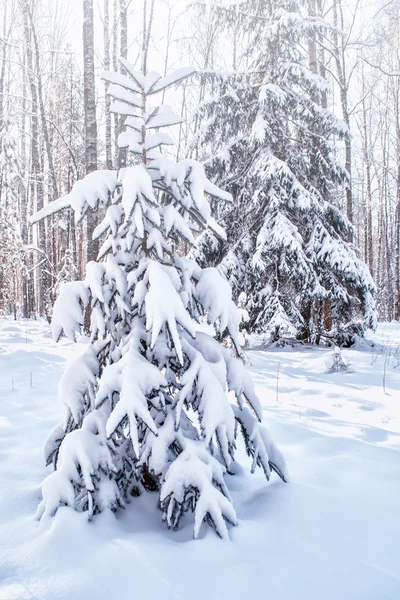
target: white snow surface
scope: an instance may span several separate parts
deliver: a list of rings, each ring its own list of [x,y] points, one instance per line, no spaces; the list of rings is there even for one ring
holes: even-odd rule
[[[248,598],[279,600],[398,600],[400,590],[400,324],[381,324],[376,334],[370,336],[377,344],[372,348],[363,343],[356,349],[343,350],[343,358],[352,365],[352,373],[326,373],[335,350],[323,348],[252,350],[247,355],[266,423],[287,459],[291,483],[285,484],[273,473],[269,484],[260,469],[250,475],[251,462],[240,447],[240,458],[244,468],[225,478],[236,509],[239,525],[229,528],[230,540],[220,540],[211,529],[202,525],[197,542],[192,539],[192,520],[184,520],[178,533],[171,531],[156,517],[157,494],[144,493],[116,515],[106,512],[88,523],[87,515],[66,507],[60,508],[55,517],[40,524],[35,518],[43,478],[52,471],[44,466],[43,443],[64,414],[62,404],[57,398],[58,383],[66,365],[88,348],[84,343],[76,345],[63,338],[57,345],[51,338],[50,327],[45,322],[0,320],[0,600],[99,600],[114,597],[124,600],[232,600]]]

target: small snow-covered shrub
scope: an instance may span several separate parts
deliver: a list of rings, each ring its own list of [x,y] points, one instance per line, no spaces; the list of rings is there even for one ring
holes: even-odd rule
[[[51,433],[45,448],[47,463],[54,465],[54,472],[44,480],[38,516],[53,515],[62,504],[88,512],[89,517],[106,509],[116,510],[140,492],[157,491],[163,516],[169,527],[176,528],[185,512],[194,512],[194,537],[198,536],[203,521],[210,523],[221,537],[228,537],[227,523],[236,524],[237,518],[224,478],[235,458],[237,436],[242,433],[248,454],[252,457],[252,470],[261,466],[268,480],[272,470],[286,481],[285,461],[262,422],[262,409],[244,365],[212,336],[228,332],[239,354],[238,329],[239,317],[228,282],[213,268],[201,269],[193,259],[181,257],[174,250],[181,240],[192,244],[196,232],[209,228],[223,239],[225,234],[212,217],[208,198],[230,201],[230,196],[208,181],[200,164],[189,159],[174,163],[161,154],[159,146],[172,143],[168,135],[158,129],[181,121],[167,105],[151,107],[147,100],[189,74],[185,69],[164,78],[155,73],[137,73],[129,63],[123,60],[128,76],[108,72],[102,76],[111,83],[109,93],[115,98],[111,109],[126,116],[127,131],[120,135],[119,144],[131,150],[133,164],[120,171],[98,171],[75,185],[69,196],[56,203],[54,208],[72,206],[78,220],[100,200],[106,207],[105,216],[93,234],[103,241],[97,261],[88,263],[85,280],[64,283],[54,307],[52,331],[57,340],[63,333],[72,340],[78,339],[84,323],[84,310],[91,308],[90,343],[86,352],[67,368],[60,382],[59,395],[65,407],[64,421]],[[207,320],[208,329],[212,334],[199,331],[199,327]]]
[[[329,361],[327,361],[327,373],[347,372],[351,372],[351,368],[349,363],[344,360],[341,349],[337,345],[332,352],[329,357]]]

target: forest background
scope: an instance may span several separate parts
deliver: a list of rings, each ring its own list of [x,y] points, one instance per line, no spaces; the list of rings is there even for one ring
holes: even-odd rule
[[[111,113],[107,87],[99,78],[103,70],[115,69],[123,72],[118,57],[126,57],[140,69],[144,47],[148,49],[148,66],[164,74],[181,66],[192,66],[198,73],[177,88],[166,100],[183,118],[183,123],[173,127],[174,158],[192,157],[204,162],[209,158],[210,147],[201,143],[199,106],[211,96],[205,75],[213,71],[228,74],[245,70],[262,49],[255,46],[243,53],[251,22],[244,13],[249,2],[188,2],[184,0],[107,0],[96,2],[92,0],[0,0],[0,255],[0,312],[18,317],[50,316],[61,282],[84,277],[84,264],[96,253],[90,242],[92,226],[89,217],[75,225],[71,209],[30,226],[29,217],[48,204],[71,190],[74,183],[92,170],[124,166],[127,153],[118,148],[118,137],[124,126],[124,119]],[[312,18],[325,20],[330,26],[330,35],[318,37],[314,48],[318,72],[328,82],[327,107],[343,121],[350,135],[333,141],[337,159],[345,166],[349,180],[331,199],[355,227],[353,241],[375,280],[378,315],[381,320],[400,319],[400,2],[311,0],[302,7]],[[309,43],[308,53],[311,61],[313,49]]]

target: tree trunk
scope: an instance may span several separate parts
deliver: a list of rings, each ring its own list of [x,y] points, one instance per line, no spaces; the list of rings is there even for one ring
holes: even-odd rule
[[[37,96],[43,136],[48,164],[52,187],[52,200],[58,199],[58,189],[54,166],[49,134],[46,119],[43,96],[43,88],[40,61],[40,54],[38,41],[36,33],[36,29],[32,11],[29,6],[28,2],[25,2],[26,9],[32,34],[32,38],[34,50],[37,82]]]
[[[113,70],[118,73],[118,25],[119,21],[118,6],[118,0],[113,0],[113,35],[112,56]],[[118,146],[119,126],[119,116],[117,113],[113,113],[114,137],[114,143],[115,161],[115,165],[118,170],[119,167],[119,150]]]
[[[362,120],[363,124],[363,150],[365,166],[366,202],[366,231],[365,229],[366,243],[365,245],[366,249],[366,261],[372,276],[374,271],[373,243],[372,234],[372,200],[371,177],[371,160],[369,144],[369,133],[367,125],[367,112],[364,81],[363,82]]]
[[[105,81],[104,85],[105,87],[105,139],[106,161],[106,169],[113,169],[112,160],[112,145],[111,122],[111,114],[110,109],[111,103],[111,99],[108,94],[109,82]],[[106,71],[110,70],[110,37],[109,14],[109,0],[104,0],[104,19],[103,26],[104,48],[104,68]]]
[[[84,118],[85,140],[85,169],[87,174],[97,169],[97,130],[96,109],[95,86],[94,49],[93,0],[83,0],[83,47],[84,69]],[[96,221],[94,210],[89,209],[87,213],[87,262],[96,259],[99,247],[98,242],[93,240],[93,233]]]
[[[128,28],[127,19],[127,0],[119,0],[120,12],[119,25],[120,23],[120,53],[121,57],[127,59],[128,45],[127,41],[128,33],[127,26]],[[127,163],[127,148],[119,148],[118,156],[119,158],[118,163],[118,167],[122,168],[126,167]],[[119,133],[123,132],[125,128],[126,117],[119,117]],[[126,74],[126,69],[122,65],[121,70],[122,74]]]
[[[43,206],[44,195],[43,192],[43,184],[41,164],[41,155],[39,141],[38,98],[37,91],[37,83],[34,71],[33,56],[29,24],[29,17],[26,10],[26,3],[22,2],[25,43],[27,75],[30,89],[31,103],[31,135],[30,158],[30,200],[32,212],[40,210]],[[43,270],[44,272],[43,264],[40,264],[42,258],[37,256],[38,266],[34,278],[31,273],[29,280],[29,306],[28,312],[31,316],[37,309],[40,315],[45,313],[45,300],[41,283],[44,277]],[[37,226],[37,243],[39,248],[45,248],[45,227],[42,220]],[[37,284],[35,290],[34,280],[36,279]],[[36,305],[35,298],[36,294],[38,300]]]
[[[348,178],[346,189],[346,214],[349,221],[353,224],[353,207],[352,184],[352,151],[350,133],[350,116],[348,104],[348,83],[346,73],[346,48],[342,35],[339,40],[338,30],[344,31],[344,21],[341,0],[334,0],[333,4],[334,26],[333,32],[334,52],[340,95],[340,99],[343,119],[348,129],[348,134],[345,139],[345,168],[347,172]],[[353,236],[351,234],[351,242]]]
[[[396,81],[396,89],[396,153],[397,172],[396,191],[395,224],[394,239],[395,246],[394,259],[394,319],[400,320],[400,111],[400,82]]]

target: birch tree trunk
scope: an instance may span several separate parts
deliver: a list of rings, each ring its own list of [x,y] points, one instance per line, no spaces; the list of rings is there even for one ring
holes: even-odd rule
[[[85,140],[85,169],[87,174],[97,169],[97,130],[96,109],[95,86],[94,51],[94,32],[93,9],[93,0],[83,0],[83,48],[84,70],[84,118]],[[92,239],[96,221],[95,211],[91,210],[87,214],[87,261],[95,260],[97,256],[99,247],[98,241]]]
[[[110,109],[111,103],[111,99],[108,94],[109,82],[105,81],[104,85],[105,87],[105,139],[106,161],[106,169],[112,169],[112,144],[111,121],[111,114]],[[104,68],[106,71],[110,70],[110,35],[109,4],[109,0],[104,0],[104,17],[103,26],[104,48]]]
[[[42,76],[40,62],[40,53],[34,18],[32,10],[27,1],[25,3],[25,8],[29,21],[31,32],[33,45],[33,49],[35,61],[35,71],[37,82],[37,97],[42,131],[46,152],[52,188],[52,195],[51,199],[54,200],[58,198],[58,189],[53,160],[52,150],[50,140],[49,132],[47,124],[44,104]]]
[[[367,114],[370,109],[366,104],[365,83],[363,78],[362,118],[363,153],[365,168],[365,183],[366,199],[365,203],[366,213],[365,244],[366,255],[365,259],[371,273],[373,276],[374,270],[373,240],[372,231],[372,207],[371,164],[371,155],[369,138],[370,136],[369,128],[367,122]]]
[[[120,10],[119,15],[120,37],[120,56],[127,59],[128,47],[128,41],[127,43],[128,35],[127,10],[127,0],[119,0],[119,6]],[[118,157],[118,168],[124,168],[127,164],[127,148],[119,148]],[[119,133],[123,132],[125,128],[126,117],[119,117]],[[122,64],[121,72],[126,75],[126,70]]]
[[[395,102],[396,124],[396,168],[396,195],[395,218],[394,243],[395,244],[394,259],[394,319],[400,320],[400,78],[398,78],[395,84]]]
[[[118,0],[113,0],[113,31],[112,58],[112,63],[113,69],[116,73],[119,69],[118,66],[118,52],[119,42],[118,38],[119,24]],[[119,117],[118,113],[113,113],[114,147],[115,165],[117,169],[119,166],[119,150],[118,146],[119,126]]]
[[[348,176],[348,182],[346,188],[346,214],[349,221],[353,224],[353,207],[352,184],[352,151],[350,133],[350,115],[348,99],[349,83],[347,79],[346,68],[346,43],[344,40],[344,33],[338,34],[338,30],[344,31],[344,21],[341,0],[333,0],[333,13],[334,27],[333,31],[334,49],[334,56],[336,67],[342,113],[342,116],[348,130],[348,134],[345,139],[345,166]]]
[[[41,166],[41,153],[39,139],[39,125],[38,104],[37,81],[34,70],[31,31],[25,2],[21,2],[21,8],[23,17],[23,21],[26,55],[26,71],[30,89],[31,109],[30,170],[30,176],[29,195],[32,212],[40,210],[44,206],[43,177]],[[40,315],[45,313],[45,300],[43,292],[43,287],[45,276],[43,272],[44,268],[42,257],[37,256],[38,265],[34,272],[34,277],[30,276],[29,281],[29,305],[28,314],[33,315],[37,309]],[[37,244],[39,248],[45,248],[45,226],[42,220],[37,225]],[[34,284],[34,278],[36,281],[36,287]]]

